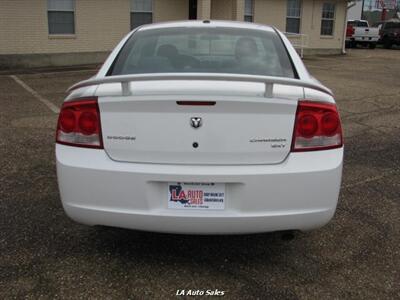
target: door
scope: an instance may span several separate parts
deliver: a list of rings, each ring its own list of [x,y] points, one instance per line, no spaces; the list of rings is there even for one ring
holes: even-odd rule
[[[193,20],[197,19],[197,0],[189,0],[189,20]]]

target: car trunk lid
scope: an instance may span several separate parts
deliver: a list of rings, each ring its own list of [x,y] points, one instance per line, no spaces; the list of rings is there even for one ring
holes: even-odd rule
[[[100,85],[97,91],[99,99],[104,147],[108,155],[113,159],[118,161],[142,163],[238,165],[243,164],[280,164],[289,154],[297,104],[297,100],[304,96],[303,87],[274,85],[270,97],[265,98],[265,84],[253,82],[231,82],[202,80],[196,81],[172,80],[169,81],[130,82],[131,95],[124,95],[120,84],[112,83]],[[201,105],[195,105],[201,101]]]

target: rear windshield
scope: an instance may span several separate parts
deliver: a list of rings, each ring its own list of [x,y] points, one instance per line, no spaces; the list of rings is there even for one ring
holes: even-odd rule
[[[386,25],[386,29],[400,29],[400,22],[390,22],[389,24],[389,21]]]
[[[368,23],[364,21],[349,21],[348,24],[349,26],[358,27],[368,27]]]
[[[274,32],[258,30],[223,28],[180,28],[138,30],[126,43],[117,57],[108,75],[123,75],[128,74],[192,72],[225,73],[263,75],[294,78],[295,74],[286,50],[279,36]]]

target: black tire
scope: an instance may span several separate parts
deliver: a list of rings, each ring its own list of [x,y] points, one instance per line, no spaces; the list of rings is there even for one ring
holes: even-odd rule
[[[391,49],[392,47],[392,43],[388,37],[386,37],[385,39],[384,37],[383,44],[384,48],[387,49]]]
[[[376,47],[376,43],[369,43],[369,49],[375,49]]]

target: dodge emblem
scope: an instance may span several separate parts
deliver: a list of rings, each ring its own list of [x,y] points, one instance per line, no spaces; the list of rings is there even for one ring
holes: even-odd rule
[[[196,129],[202,126],[202,118],[198,117],[193,117],[190,119],[190,123],[192,127]]]

